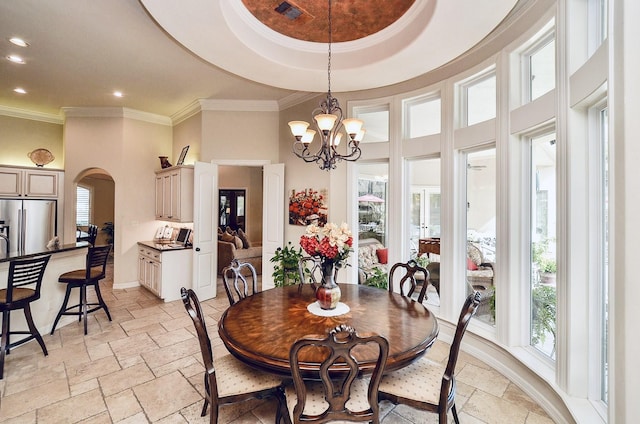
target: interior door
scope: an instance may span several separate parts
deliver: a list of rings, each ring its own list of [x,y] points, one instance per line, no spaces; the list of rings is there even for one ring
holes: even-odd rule
[[[216,296],[217,275],[216,271],[217,259],[218,183],[218,165],[202,162],[196,162],[194,166],[194,218],[193,253],[193,276],[192,287],[201,301],[212,298]]]
[[[273,270],[273,264],[270,260],[274,255],[277,248],[282,247],[284,243],[284,222],[286,206],[284,199],[284,164],[274,164],[272,165],[264,165],[263,170],[263,234],[262,257],[262,286],[263,290],[274,287],[274,283],[272,278]]]

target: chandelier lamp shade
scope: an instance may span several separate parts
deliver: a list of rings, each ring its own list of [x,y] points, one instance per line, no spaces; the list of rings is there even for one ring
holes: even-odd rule
[[[315,162],[323,170],[335,169],[337,163],[343,160],[350,161],[355,161],[361,157],[360,143],[364,136],[363,121],[353,118],[343,118],[343,112],[337,99],[331,95],[331,53],[332,33],[331,0],[328,0],[328,26],[329,30],[328,45],[328,91],[326,97],[312,113],[313,122],[317,131],[309,128],[310,124],[304,121],[292,121],[288,123],[295,140],[293,146],[293,153],[308,163]],[[320,138],[319,148],[311,146],[317,132]],[[344,134],[346,134],[346,141],[341,148],[340,143]]]

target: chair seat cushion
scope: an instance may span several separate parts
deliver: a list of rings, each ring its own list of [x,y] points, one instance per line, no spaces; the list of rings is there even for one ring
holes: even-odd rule
[[[256,392],[277,387],[282,383],[282,380],[276,376],[251,368],[229,354],[214,359],[214,365],[216,372],[216,378],[219,397],[225,397],[252,392]]]
[[[23,288],[13,288],[13,295],[12,302],[15,302],[30,298],[36,294],[35,290],[31,289]],[[7,290],[3,288],[0,292],[0,303],[7,303]]]
[[[379,388],[379,392],[389,393],[403,398],[436,405],[438,404],[441,384],[443,375],[445,370],[445,366],[423,357],[407,367],[398,370],[383,376]]]
[[[328,409],[329,405],[326,401],[324,395],[323,386],[321,382],[306,382],[306,396],[307,396],[303,413],[307,415],[319,415]],[[368,410],[370,408],[367,396],[368,394],[369,378],[356,378],[351,388],[351,395],[345,406],[348,409],[355,412]],[[290,385],[285,388],[286,403],[292,423],[294,409],[297,402],[297,396],[293,385]],[[337,423],[345,423],[348,421],[334,421]]]
[[[58,281],[61,282],[69,282],[84,281],[86,278],[86,269],[78,269],[61,274]],[[94,279],[99,278],[102,274],[102,269],[92,268],[90,274],[90,279]]]

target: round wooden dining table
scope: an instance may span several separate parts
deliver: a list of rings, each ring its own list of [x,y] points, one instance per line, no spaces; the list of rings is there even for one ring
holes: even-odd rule
[[[342,293],[341,302],[349,307],[349,311],[341,315],[329,317],[321,316],[309,312],[308,306],[315,301],[314,288],[307,284],[269,289],[250,296],[229,307],[223,314],[218,323],[219,334],[226,347],[235,357],[256,368],[285,376],[290,376],[289,350],[295,341],[306,336],[312,335],[324,338],[330,330],[341,324],[353,327],[359,334],[372,333],[380,334],[388,340],[390,349],[385,371],[395,370],[408,365],[423,355],[434,342],[439,330],[436,318],[424,305],[404,296],[381,289],[362,285],[340,284]],[[378,356],[377,348],[360,346],[353,352],[362,373],[372,373]],[[306,352],[300,358],[300,366],[303,374],[316,375],[324,353],[317,348]],[[342,371],[339,363],[330,368],[336,373]]]

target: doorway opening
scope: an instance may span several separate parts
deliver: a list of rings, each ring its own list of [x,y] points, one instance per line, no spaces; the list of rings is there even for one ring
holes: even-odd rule
[[[88,229],[88,225],[95,225],[99,228],[95,243],[97,245],[114,244],[115,190],[115,182],[109,173],[102,169],[98,168],[92,168],[81,172],[76,180],[76,205],[75,209],[76,219],[76,238],[81,237]]]

